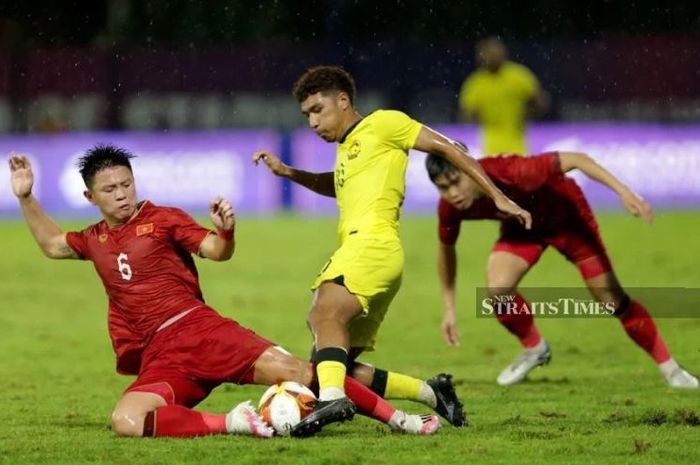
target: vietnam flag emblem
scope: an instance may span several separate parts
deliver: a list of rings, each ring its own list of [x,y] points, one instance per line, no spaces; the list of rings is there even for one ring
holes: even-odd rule
[[[136,234],[137,236],[141,236],[149,234],[153,232],[154,230],[154,224],[152,223],[148,223],[146,224],[137,225],[136,228]]]

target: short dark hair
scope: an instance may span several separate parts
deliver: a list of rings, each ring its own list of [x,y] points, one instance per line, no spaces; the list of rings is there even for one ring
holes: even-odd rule
[[[459,170],[451,163],[442,157],[432,154],[430,154],[426,157],[425,164],[430,179],[434,184],[438,177]],[[462,141],[453,141],[453,143],[468,153],[468,147]]]
[[[437,178],[448,173],[457,171],[457,168],[445,159],[437,155],[429,154],[426,158],[425,163],[426,169],[431,182],[435,183]]]
[[[108,144],[98,144],[89,149],[79,160],[77,164],[80,174],[87,187],[91,189],[95,175],[102,170],[108,168],[118,166],[123,166],[132,171],[130,159],[136,157],[125,149]]]
[[[308,69],[304,72],[294,84],[292,92],[296,99],[300,103],[307,99],[310,95],[320,92],[337,91],[346,93],[350,99],[350,103],[353,104],[356,91],[355,83],[353,77],[346,71],[340,67],[336,66],[319,66]]]

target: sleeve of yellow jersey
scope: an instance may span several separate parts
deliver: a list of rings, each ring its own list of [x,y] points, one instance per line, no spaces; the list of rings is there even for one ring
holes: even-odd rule
[[[380,139],[387,145],[404,150],[409,150],[414,146],[422,126],[422,124],[414,120],[404,113],[399,111],[391,110],[378,110],[374,116],[375,122],[376,132]]]

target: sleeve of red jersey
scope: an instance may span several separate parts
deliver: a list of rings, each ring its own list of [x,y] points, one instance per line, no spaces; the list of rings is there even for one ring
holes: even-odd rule
[[[78,232],[70,232],[66,233],[66,241],[70,248],[71,247],[81,260],[90,260],[89,253],[88,241],[86,235],[86,230]]]
[[[458,211],[445,200],[441,199],[438,206],[438,216],[439,220],[438,231],[440,242],[447,245],[451,245],[455,244],[460,233],[461,221]]]
[[[514,157],[510,159],[510,182],[520,188],[526,191],[533,191],[541,187],[551,179],[562,175],[558,152],[548,152],[526,157]]]
[[[170,230],[170,234],[175,243],[176,243],[184,249],[193,254],[198,254],[200,245],[207,235],[213,233],[213,231],[200,225],[188,214],[180,209],[172,208],[167,213]]]

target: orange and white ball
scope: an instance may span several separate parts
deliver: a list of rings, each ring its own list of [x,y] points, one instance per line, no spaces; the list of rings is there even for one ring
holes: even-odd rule
[[[317,400],[312,391],[300,383],[290,381],[270,386],[261,397],[258,407],[261,415],[267,424],[275,430],[277,434],[284,435],[289,435],[290,430],[312,411]]]

